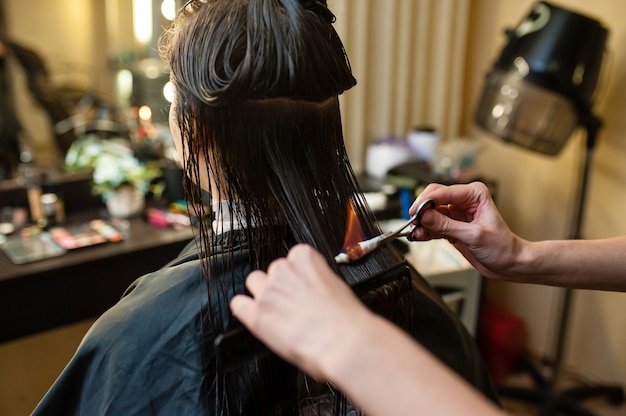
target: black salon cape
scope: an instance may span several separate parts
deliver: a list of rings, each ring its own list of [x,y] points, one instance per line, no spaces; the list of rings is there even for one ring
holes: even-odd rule
[[[202,364],[200,311],[207,308],[207,290],[200,271],[200,264],[195,243],[191,242],[181,253],[178,258],[156,272],[141,277],[128,288],[119,302],[101,316],[88,331],[71,360],[34,411],[34,415],[202,415],[208,413],[202,393]],[[414,301],[417,307],[414,337],[494,401],[497,400],[474,341],[454,315],[450,313],[427,283],[415,272],[414,281]],[[243,281],[249,272],[248,265],[235,265],[237,284],[229,289],[228,296],[232,296],[232,290],[243,291]]]

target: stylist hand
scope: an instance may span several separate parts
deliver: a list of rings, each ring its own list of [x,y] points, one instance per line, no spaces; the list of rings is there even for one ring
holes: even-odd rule
[[[345,348],[350,348],[351,340],[357,340],[360,325],[365,325],[371,312],[363,306],[346,283],[337,276],[329,267],[325,258],[309,245],[297,245],[290,250],[287,257],[278,259],[271,263],[266,273],[257,270],[251,273],[246,280],[246,286],[253,297],[237,294],[231,301],[230,306],[233,313],[254,335],[276,353],[319,380],[327,380],[330,376],[330,369],[326,368],[333,362],[333,353]]]
[[[253,297],[238,294],[231,300],[230,307],[235,316],[259,339],[276,353],[320,381],[327,380],[347,395],[355,405],[368,415],[412,415],[417,414],[442,415],[470,413],[484,415],[503,415],[500,411],[474,390],[462,379],[400,329],[381,317],[370,312],[355,296],[349,286],[332,271],[323,256],[308,245],[297,245],[290,250],[287,257],[275,260],[266,273],[259,271],[252,272],[245,282]]]
[[[430,184],[418,197],[411,207],[408,213],[413,214],[421,202],[432,197],[437,203],[436,209],[426,210],[421,220],[421,226],[416,227],[411,237],[416,240],[427,240],[441,238],[449,240],[464,257],[486,278],[506,278],[514,281],[517,273],[516,266],[523,255],[528,242],[513,234],[499,213],[487,188],[483,183],[474,182],[469,184],[448,186],[437,184]]]

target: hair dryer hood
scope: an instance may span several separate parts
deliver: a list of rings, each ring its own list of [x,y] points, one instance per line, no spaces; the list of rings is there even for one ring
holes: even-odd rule
[[[475,122],[481,127],[504,140],[513,142],[540,152],[553,155],[559,152],[577,125],[586,122],[591,117],[591,102],[598,80],[608,32],[599,22],[589,18],[544,2],[539,2],[514,30],[507,30],[508,42],[485,81],[485,85],[475,116]]]

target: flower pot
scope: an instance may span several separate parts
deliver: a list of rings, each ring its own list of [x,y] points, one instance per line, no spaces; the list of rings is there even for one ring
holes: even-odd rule
[[[136,189],[131,187],[123,187],[111,193],[106,200],[106,206],[109,213],[113,218],[124,219],[132,217],[142,213],[145,207],[145,197],[143,193]]]

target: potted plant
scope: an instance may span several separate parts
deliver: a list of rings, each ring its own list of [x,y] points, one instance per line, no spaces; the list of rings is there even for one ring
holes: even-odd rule
[[[65,165],[68,170],[77,170],[92,169],[92,189],[93,193],[102,197],[111,215],[118,218],[126,218],[134,215],[142,211],[145,205],[145,196],[149,190],[152,180],[161,176],[161,172],[158,166],[148,163],[143,163],[135,156],[129,140],[120,137],[108,138],[104,139],[96,135],[90,134],[78,139],[72,144],[65,157]]]

